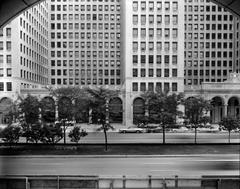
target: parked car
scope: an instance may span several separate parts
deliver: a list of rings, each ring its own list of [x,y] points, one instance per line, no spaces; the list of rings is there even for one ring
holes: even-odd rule
[[[131,127],[120,129],[119,128],[119,133],[143,133],[145,130],[144,129],[132,126],[129,126]]]
[[[163,131],[162,127],[158,126],[148,126],[146,130],[147,133],[159,133]]]
[[[188,132],[189,130],[189,129],[183,126],[182,127],[174,129],[171,130],[174,132],[180,132],[178,133],[184,132]]]

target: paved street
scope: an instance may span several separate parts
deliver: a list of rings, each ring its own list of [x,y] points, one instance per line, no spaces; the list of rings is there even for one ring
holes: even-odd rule
[[[138,133],[134,134],[126,133],[128,134],[123,134],[111,132],[109,132],[108,135],[108,139],[109,143],[162,143],[162,133],[144,133],[142,134]],[[200,143],[228,143],[228,133],[198,133],[197,136],[197,142]],[[194,141],[194,133],[166,133],[166,142],[169,143],[193,143]],[[89,135],[85,137],[80,140],[81,143],[104,143],[104,136],[103,132],[93,132],[87,134]],[[240,143],[240,134],[238,133],[232,133],[231,136],[231,142],[236,143]]]
[[[134,175],[144,176],[148,175],[161,176],[171,176],[175,175],[184,176],[190,176],[192,177],[204,175],[239,175],[239,155],[228,154],[208,155],[182,156],[151,156],[153,157],[145,156],[131,156],[127,157],[119,156],[100,157],[82,156],[17,156],[0,156],[0,175],[78,175],[99,175],[103,176]]]

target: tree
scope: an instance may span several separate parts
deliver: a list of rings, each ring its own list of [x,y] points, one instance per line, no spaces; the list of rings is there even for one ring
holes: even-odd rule
[[[24,119],[27,124],[27,125],[37,123],[39,120],[40,108],[40,104],[37,98],[38,97],[36,97],[29,95],[26,98],[22,99],[19,105],[20,111],[20,113],[24,114]]]
[[[37,143],[41,140],[42,136],[42,128],[40,123],[35,123],[37,124],[32,124],[28,126],[23,126],[22,124],[23,128],[23,132],[22,136],[25,137],[26,137],[27,143],[28,141],[32,142]]]
[[[163,143],[165,143],[165,128],[170,125],[175,123],[176,121],[176,117],[182,115],[182,112],[178,110],[179,105],[182,103],[183,96],[180,92],[180,94],[169,94],[165,92],[159,91],[154,92],[152,91],[148,91],[142,95],[148,103],[148,107],[149,111],[153,112],[154,116],[153,114],[149,119],[153,120],[154,123],[158,123],[163,129]]]
[[[54,100],[50,97],[46,97],[44,98],[40,101],[41,113],[42,117],[42,121],[45,123],[53,123],[55,120],[55,104]]]
[[[196,144],[197,140],[197,129],[200,124],[204,123],[206,119],[203,117],[206,117],[207,112],[210,111],[211,107],[212,107],[210,101],[208,100],[206,100],[199,96],[195,96],[197,97],[191,97],[184,100],[185,110],[185,118],[188,119],[190,125],[191,123],[194,127],[195,133],[195,137],[194,141]]]
[[[50,95],[56,98],[58,98],[57,99],[59,103],[59,118],[62,119],[66,119],[70,120],[74,119],[79,116],[79,112],[86,109],[86,104],[84,101],[86,95],[86,91],[85,90],[78,87],[64,87],[55,89],[51,88],[49,89],[50,93]]]
[[[18,142],[21,135],[21,128],[18,126],[14,126],[10,125],[8,126],[1,131],[1,137],[4,142],[9,143],[16,143]]]
[[[44,125],[41,130],[41,142],[46,143],[56,143],[60,141],[63,137],[63,132],[61,127],[57,125],[51,124],[49,125]]]
[[[68,135],[72,142],[78,143],[80,141],[81,137],[84,137],[88,135],[86,131],[77,126],[75,126],[69,133]]]
[[[239,124],[240,124],[240,120],[235,117],[230,116],[228,117],[224,117],[220,123],[218,124],[224,127],[228,130],[229,135],[228,137],[228,141],[230,144],[230,135],[231,131],[235,129],[240,127]]]
[[[88,95],[86,96],[88,103],[88,107],[94,112],[95,116],[98,121],[102,126],[99,129],[104,131],[105,143],[105,148],[106,152],[108,150],[107,131],[108,129],[112,128],[112,127],[109,122],[109,103],[110,99],[118,96],[119,92],[118,90],[112,90],[101,87],[97,88],[86,88],[86,91]]]

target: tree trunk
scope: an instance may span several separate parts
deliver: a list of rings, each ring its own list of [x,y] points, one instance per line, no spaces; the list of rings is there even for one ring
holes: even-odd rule
[[[196,145],[197,141],[197,126],[195,124],[195,137],[194,142]]]
[[[230,132],[232,131],[229,131],[228,142],[229,144],[230,142]]]
[[[165,144],[165,125],[163,125],[163,144]]]
[[[108,151],[108,146],[107,133],[106,128],[104,123],[103,126],[104,133],[105,141],[105,151]]]

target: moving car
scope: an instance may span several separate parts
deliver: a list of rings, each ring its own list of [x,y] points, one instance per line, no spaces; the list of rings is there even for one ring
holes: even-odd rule
[[[129,126],[131,127],[119,129],[119,133],[143,133],[145,130],[144,129],[132,126]]]

